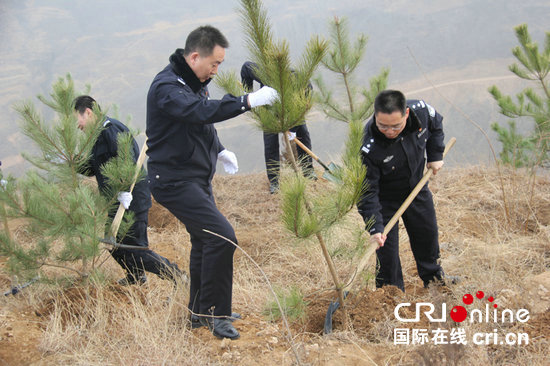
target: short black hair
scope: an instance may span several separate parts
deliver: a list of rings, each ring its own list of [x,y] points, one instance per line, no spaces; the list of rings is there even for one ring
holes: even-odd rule
[[[216,45],[225,48],[229,48],[229,43],[225,37],[217,28],[207,25],[196,28],[187,36],[184,52],[184,56],[186,56],[193,52],[198,52],[201,56],[206,57],[211,55]]]
[[[403,115],[405,114],[407,106],[406,105],[406,99],[403,93],[399,91],[395,90],[385,90],[380,92],[375,99],[374,106],[374,110],[375,114],[379,113],[390,114],[394,112],[399,111]]]
[[[95,105],[100,111],[100,108],[96,101],[90,96],[86,95],[83,95],[76,97],[73,102],[74,106],[74,110],[78,112],[80,114],[84,113],[87,108],[93,110]]]

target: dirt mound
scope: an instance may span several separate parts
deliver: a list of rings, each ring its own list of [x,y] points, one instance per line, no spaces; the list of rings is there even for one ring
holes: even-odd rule
[[[414,301],[411,298],[418,298],[404,293],[395,286],[384,286],[373,291],[367,288],[362,289],[356,292],[350,292],[346,298],[346,307],[352,328],[356,334],[366,337],[370,340],[375,341],[380,337],[378,333],[381,324],[394,320],[394,309],[399,303],[410,302],[413,304],[410,308],[403,308],[400,313],[405,317],[413,316]],[[313,333],[322,334],[324,330],[325,320],[330,303],[338,301],[336,292],[332,292],[320,296],[316,296],[306,300],[308,304],[307,309],[307,319],[305,323],[305,331]],[[345,330],[343,324],[343,311],[339,308],[333,313],[333,330]],[[416,323],[422,325],[428,324]]]

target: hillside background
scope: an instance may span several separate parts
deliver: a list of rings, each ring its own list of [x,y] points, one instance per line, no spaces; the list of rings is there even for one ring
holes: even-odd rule
[[[313,1],[265,0],[266,5],[277,38],[287,39],[296,61],[305,43],[314,34],[328,36],[328,22],[333,16],[348,17],[352,39],[359,31],[369,36],[366,56],[358,75],[358,84],[363,85],[383,67],[390,67],[389,87],[403,90],[409,98],[422,98],[445,115],[446,137],[457,136],[458,144],[447,163],[457,165],[484,163],[491,160],[490,150],[482,135],[460,111],[464,112],[483,127],[494,141],[497,136],[488,128],[492,121],[505,121],[486,88],[496,83],[505,93],[515,94],[525,86],[507,70],[508,65],[514,61],[510,51],[517,43],[512,27],[526,22],[534,39],[541,43],[548,28],[549,2],[541,0],[514,1],[510,0],[390,1],[371,0]],[[53,81],[70,71],[80,90],[88,83],[93,87],[91,93],[104,108],[116,104],[119,108],[118,117],[124,121],[131,115],[131,125],[143,131],[145,127],[145,104],[148,88],[154,76],[167,64],[168,56],[178,47],[183,47],[187,34],[199,25],[210,24],[221,29],[230,42],[222,69],[237,72],[248,56],[243,37],[237,1],[198,2],[169,0],[157,1],[83,1],[79,0],[31,1],[1,0],[0,9],[0,155],[4,172],[20,175],[27,167],[20,155],[20,151],[33,149],[18,131],[17,116],[12,107],[14,103],[29,99],[38,103],[48,121],[53,116],[34,98],[38,94],[48,94]],[[241,172],[256,172],[264,170],[262,135],[245,115],[217,125],[223,144],[238,155]],[[319,111],[312,111],[307,121],[312,135],[313,149],[323,160],[337,160],[343,143],[346,126],[339,122],[327,121]],[[446,102],[424,77],[423,72],[452,103]],[[221,91],[211,87],[213,97],[221,97]],[[330,78],[326,71],[320,70],[325,78]],[[410,49],[422,69],[414,62]],[[521,128],[530,128],[527,121]]]

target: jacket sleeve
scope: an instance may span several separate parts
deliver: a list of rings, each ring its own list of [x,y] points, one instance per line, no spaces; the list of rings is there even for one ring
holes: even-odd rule
[[[241,114],[250,109],[246,95],[236,97],[227,93],[221,100],[213,100],[202,97],[194,93],[189,89],[183,88],[178,85],[167,83],[163,83],[158,86],[156,92],[156,99],[157,107],[167,114],[179,121],[188,123],[207,124],[223,121],[234,117]]]
[[[223,145],[219,139],[217,132],[217,130],[215,130],[215,137],[218,144],[218,154],[222,151],[226,149]]]
[[[379,201],[379,191],[380,169],[375,165],[363,154],[363,162],[367,169],[366,177],[367,189],[357,205],[359,212],[366,224],[370,234],[382,233],[384,229],[383,219],[381,212],[381,205]],[[374,218],[374,223],[369,229],[368,226],[368,221]]]
[[[253,81],[257,81],[260,85],[261,86],[263,86],[263,83],[257,77],[254,72],[254,68],[258,67],[257,66],[256,64],[250,61],[247,61],[242,65],[241,70],[241,79],[244,89],[250,92],[251,91],[253,90]]]
[[[443,152],[445,148],[443,126],[442,127],[443,116],[438,113],[434,108],[427,104],[428,114],[428,129],[430,133],[426,146],[427,162],[439,161],[443,159]]]

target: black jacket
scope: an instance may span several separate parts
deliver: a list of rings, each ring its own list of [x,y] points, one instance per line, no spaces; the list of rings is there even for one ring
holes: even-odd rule
[[[101,167],[109,160],[118,155],[118,149],[117,138],[119,133],[129,132],[128,128],[118,120],[107,117],[103,124],[103,128],[97,140],[92,149],[92,155],[86,166],[80,173],[90,176],[95,176],[98,184],[99,191],[104,195],[108,192],[108,182],[105,176],[101,172]],[[143,179],[137,182],[132,192],[133,198],[129,210],[138,213],[146,211],[151,207],[151,197],[147,182]],[[139,155],[139,148],[137,143],[134,138],[133,143],[133,157],[136,163]]]
[[[178,49],[170,58],[170,63],[154,79],[150,87],[147,98],[147,112],[146,131],[148,138],[148,164],[149,178],[161,183],[171,183],[181,181],[195,181],[206,184],[210,183],[215,172],[218,153],[224,149],[218,138],[213,123],[223,121],[241,114],[249,109],[246,95],[238,97],[227,94],[220,100],[210,100],[207,85],[210,80],[201,83],[183,57],[183,49]]]
[[[428,162],[442,160],[444,148],[444,135],[442,125],[443,117],[422,100],[408,100],[407,104],[410,111],[405,128],[397,138],[389,140],[376,127],[374,115],[367,123],[364,130],[363,144],[361,151],[363,163],[367,169],[366,179],[368,184],[368,190],[358,204],[358,209],[365,222],[374,216],[375,224],[370,230],[371,234],[382,232],[384,228],[381,213],[381,201],[403,201],[422,178],[427,158]]]

